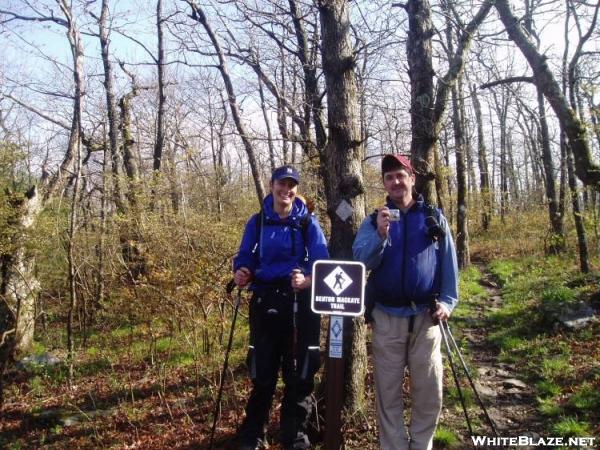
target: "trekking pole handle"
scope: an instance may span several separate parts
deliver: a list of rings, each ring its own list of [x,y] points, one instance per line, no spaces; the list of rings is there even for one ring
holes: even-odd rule
[[[302,273],[303,272],[300,268],[296,268],[292,270],[291,275],[291,279],[296,274]],[[296,293],[300,290],[296,288],[292,287],[295,293]]]
[[[439,300],[438,302],[437,298],[432,298],[429,305],[429,312],[431,317],[434,324],[435,325],[439,325],[440,323],[439,319],[435,317],[434,316],[435,311],[436,312],[439,305]]]
[[[226,290],[227,294],[231,294],[235,288],[236,286],[235,281],[233,278],[227,283],[226,288]]]

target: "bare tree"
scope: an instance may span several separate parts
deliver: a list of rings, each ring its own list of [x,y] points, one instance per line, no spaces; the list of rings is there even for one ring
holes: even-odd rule
[[[201,24],[208,35],[217,57],[218,61],[217,67],[222,77],[228,97],[228,100],[234,122],[243,142],[244,146],[254,181],[255,187],[260,205],[266,194],[262,183],[255,151],[245,126],[242,121],[241,116],[230,75],[226,59],[218,39],[207,20],[204,10],[194,2],[190,0],[186,0],[192,11],[191,18]]]
[[[52,195],[63,190],[70,179],[80,151],[82,138],[81,127],[82,100],[84,93],[83,48],[80,35],[73,18],[70,6],[63,0],[56,0],[64,18],[54,15],[43,15],[34,10],[34,15],[24,15],[11,11],[0,10],[10,20],[16,20],[53,23],[65,28],[72,53],[72,73],[74,82],[73,111],[68,143],[60,168],[52,175],[45,171],[37,185],[30,188],[26,193],[23,199],[15,208],[14,225],[23,233],[30,228]],[[0,294],[3,300],[0,304],[0,316],[6,317],[1,324],[0,333],[3,344],[0,348],[0,381],[10,361],[16,356],[28,350],[33,342],[35,323],[35,303],[39,286],[34,270],[35,261],[25,250],[24,242],[16,242],[12,254],[2,256]],[[70,298],[70,307],[72,311],[76,304],[76,294],[74,288],[74,274],[69,270]],[[75,226],[76,217],[71,217],[71,225]],[[23,234],[19,233],[16,239],[23,239]],[[74,175],[77,184],[78,175]],[[70,340],[68,349],[72,349]],[[0,384],[0,398],[2,389]]]
[[[164,33],[163,29],[164,19],[162,16],[162,0],[157,0],[156,9],[157,44],[158,54],[156,59],[158,82],[158,109],[157,114],[156,137],[153,158],[153,170],[158,173],[161,169],[162,161],[165,143],[165,106],[166,102],[165,85],[165,62]]]
[[[482,201],[482,211],[481,213],[483,229],[488,231],[491,219],[492,203],[492,195],[489,178],[489,167],[487,159],[487,149],[485,143],[481,106],[476,90],[475,84],[471,86],[471,96],[473,103],[477,125],[478,149],[478,163],[480,178],[480,193]]]
[[[585,125],[577,116],[569,104],[549,67],[545,57],[539,53],[535,46],[528,38],[519,21],[513,12],[508,0],[497,0],[495,6],[510,38],[515,42],[527,60],[533,72],[536,85],[539,87],[550,104],[568,138],[573,153],[577,175],[583,183],[589,185],[600,186],[600,166],[593,161],[590,150],[587,131]]]
[[[126,210],[125,201],[124,189],[122,185],[123,171],[123,159],[118,137],[119,133],[119,119],[116,102],[116,97],[114,83],[114,74],[113,65],[110,59],[110,32],[108,23],[109,21],[109,0],[102,0],[101,11],[100,17],[91,14],[98,21],[99,31],[99,38],[101,46],[101,52],[104,71],[104,84],[106,95],[106,102],[108,121],[108,130],[112,170],[112,183],[114,190],[114,200],[118,211],[122,213]]]
[[[594,9],[591,23],[587,31],[583,32],[581,24],[574,5],[572,1],[567,0],[567,19],[565,25],[565,39],[566,45],[563,60],[563,72],[567,74],[563,79],[563,92],[568,91],[571,108],[580,114],[580,120],[584,121],[581,103],[577,100],[579,87],[578,66],[579,61],[582,55],[583,47],[590,38],[595,27],[600,9],[600,5],[597,4]],[[577,183],[575,178],[572,145],[567,145],[563,130],[561,134],[561,143],[567,156],[567,164],[569,188],[571,192],[571,200],[578,241],[580,268],[583,273],[588,273],[590,270],[590,266],[587,236],[582,216],[582,210],[577,189]],[[569,19],[572,13],[577,29],[579,39],[573,54],[567,66],[567,58],[569,43],[568,30]]]
[[[462,24],[457,13],[453,18],[460,23],[461,32],[458,37],[458,44],[454,53],[449,59],[449,68],[437,84],[434,91],[434,72],[432,62],[432,39],[434,32],[431,16],[431,8],[428,0],[410,0],[405,4],[397,4],[406,10],[409,18],[409,33],[407,41],[407,54],[411,84],[411,155],[418,175],[416,189],[421,192],[427,201],[435,201],[434,178],[434,147],[437,143],[451,87],[463,70],[465,58],[469,50],[474,34],[493,6],[493,1],[486,0],[467,25]]]
[[[329,138],[321,159],[323,177],[327,202],[327,210],[331,223],[331,237],[329,243],[331,257],[338,259],[352,259],[352,244],[355,235],[364,217],[364,190],[362,172],[363,149],[361,139],[356,80],[354,71],[356,60],[350,37],[349,3],[345,0],[326,0],[319,4],[322,40],[322,59],[327,93]],[[367,368],[366,341],[366,326],[362,318],[355,318],[351,333],[351,351],[347,366],[348,374],[346,385],[346,407],[352,413],[361,409],[364,398],[365,377]],[[344,214],[342,210],[345,205],[350,210],[350,214]]]

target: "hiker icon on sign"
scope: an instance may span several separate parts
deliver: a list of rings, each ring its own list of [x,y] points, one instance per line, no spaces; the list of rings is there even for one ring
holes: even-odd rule
[[[337,266],[328,276],[323,279],[325,283],[336,295],[340,295],[345,289],[353,283],[352,279],[348,275],[340,266]]]
[[[334,288],[333,286],[334,290],[336,286],[339,286],[340,289],[344,289],[343,288],[342,282],[346,280],[344,279],[343,275],[343,272],[340,271],[339,273],[335,275],[335,279]]]

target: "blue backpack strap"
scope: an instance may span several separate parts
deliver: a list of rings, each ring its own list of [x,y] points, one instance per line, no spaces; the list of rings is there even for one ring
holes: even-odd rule
[[[255,244],[251,253],[259,260],[261,255],[261,243],[262,231],[264,219],[264,214],[262,209],[257,213],[253,217],[256,222],[256,237]]]

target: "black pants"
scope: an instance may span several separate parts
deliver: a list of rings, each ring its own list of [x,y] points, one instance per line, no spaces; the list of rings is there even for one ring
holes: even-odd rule
[[[311,312],[309,292],[305,290],[297,293],[298,311],[296,320],[298,337],[294,340],[293,313],[294,294],[289,287],[256,291],[250,302],[250,348],[248,353],[247,362],[253,386],[246,408],[246,416],[239,430],[239,435],[244,442],[253,444],[259,439],[263,439],[265,426],[268,419],[280,367],[282,368],[284,388],[280,419],[281,439],[284,446],[291,444],[299,431],[303,433],[308,423],[312,407],[311,394],[314,387],[314,376],[320,366],[319,344],[320,316]]]

